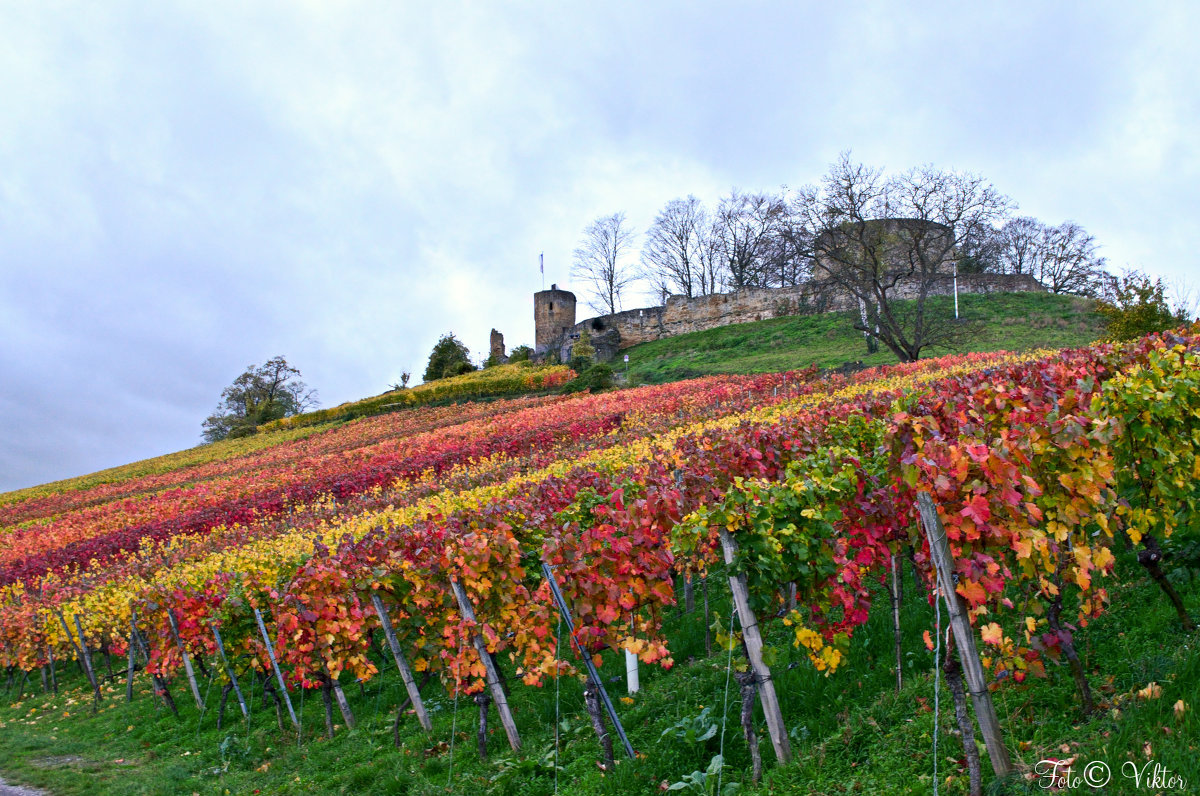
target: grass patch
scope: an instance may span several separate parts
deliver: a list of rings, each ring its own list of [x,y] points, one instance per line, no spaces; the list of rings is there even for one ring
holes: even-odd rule
[[[555,788],[554,746],[556,719],[559,727],[558,792],[565,794],[651,793],[706,765],[723,748],[727,762],[726,780],[745,781],[750,759],[738,723],[737,683],[726,692],[726,653],[705,656],[702,592],[698,587],[696,613],[672,612],[666,626],[677,664],[671,671],[642,666],[642,693],[624,702],[623,660],[607,652],[602,671],[639,758],[602,772],[599,748],[583,709],[580,682],[566,678],[536,690],[513,682],[511,700],[525,748],[512,755],[492,713],[489,760],[476,756],[477,709],[469,699],[456,703],[432,682],[426,692],[435,732],[426,737],[412,716],[403,720],[400,749],[392,746],[391,721],[404,693],[398,678],[376,654],[383,674],[366,684],[343,683],[360,726],[324,740],[320,697],[292,695],[303,717],[304,737],[279,729],[256,687],[249,722],[232,707],[221,730],[211,710],[201,717],[178,680],[174,687],[182,719],[156,707],[143,674],[134,703],[126,704],[119,671],[95,717],[83,678],[71,665],[62,667],[63,690],[56,698],[27,683],[25,698],[17,699],[14,687],[0,702],[0,758],[5,778],[47,788],[53,794],[357,794],[551,794]],[[1193,785],[1200,782],[1196,710],[1200,705],[1200,637],[1183,633],[1157,587],[1130,557],[1120,559],[1111,612],[1078,633],[1080,650],[1103,710],[1085,721],[1080,715],[1066,668],[1050,666],[1050,678],[1006,685],[994,695],[1010,751],[1024,772],[1046,757],[1105,760],[1118,777],[1121,763],[1156,761]],[[759,715],[766,776],[754,794],[930,793],[932,788],[933,660],[921,641],[921,632],[932,627],[932,612],[906,568],[903,616],[905,689],[895,692],[887,595],[879,593],[869,621],[855,635],[847,662],[833,677],[820,676],[789,643],[786,629],[776,622],[766,625],[767,642],[778,650],[773,672],[796,755],[792,765],[777,767]],[[939,776],[942,794],[967,793],[949,693],[942,687],[940,717]],[[725,732],[694,744],[663,731],[707,709],[715,722],[727,717]],[[710,622],[728,626],[728,586],[718,571],[709,578]],[[1036,782],[994,783],[985,757],[985,779],[994,792],[1042,793]],[[1163,689],[1158,699],[1138,699],[1133,693],[1154,681]],[[1193,613],[1200,607],[1194,585],[1183,592]],[[1178,719],[1172,705],[1181,698],[1190,708]],[[213,685],[208,703],[215,706],[218,689]]]
[[[896,357],[886,349],[869,355],[862,334],[852,328],[858,316],[849,312],[778,318],[712,329],[646,343],[627,349],[630,359],[628,371],[631,383],[661,383],[712,374],[774,372],[809,367],[833,368],[860,362],[868,366],[896,363]],[[1087,345],[1101,336],[1103,328],[1090,300],[1075,297],[1033,293],[1008,293],[988,295],[971,294],[960,296],[960,316],[977,324],[979,332],[955,351],[1023,350],[1042,347],[1059,348]],[[937,296],[929,300],[930,311],[950,318],[953,314],[953,299]],[[949,349],[935,347],[923,352],[923,356],[937,356],[953,352]]]

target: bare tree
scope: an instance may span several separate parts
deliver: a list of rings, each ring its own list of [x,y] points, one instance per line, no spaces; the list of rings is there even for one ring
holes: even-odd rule
[[[1044,228],[1036,260],[1034,275],[1050,292],[1058,294],[1065,293],[1088,296],[1097,296],[1103,291],[1106,277],[1105,259],[1097,254],[1097,245],[1094,238],[1075,222],[1068,221],[1057,227]]]
[[[736,289],[766,285],[771,281],[773,258],[779,253],[778,242],[788,214],[782,197],[759,193],[743,194],[735,189],[720,201],[716,215],[715,231],[723,257],[725,269],[724,278],[729,287]]]
[[[1052,293],[1065,293],[1095,297],[1103,293],[1112,278],[1105,269],[1105,259],[1097,254],[1097,245],[1094,238],[1079,225],[1069,221],[1057,227],[1051,227],[1031,217],[1020,217],[1009,220],[998,232],[999,243],[998,270],[1002,273],[1032,275]]]
[[[699,226],[696,253],[698,265],[695,270],[697,290],[697,295],[715,294],[721,290],[723,282],[724,263],[721,240],[718,233],[716,219],[705,213]]]
[[[944,314],[931,312],[928,297],[943,292],[962,242],[981,236],[1005,214],[1011,202],[977,175],[941,171],[927,165],[887,179],[881,171],[854,163],[844,153],[818,187],[802,190],[795,206],[810,228],[817,271],[853,297],[860,307],[859,331],[888,347],[902,361],[915,361],[925,347],[956,342],[965,328]]]
[[[623,211],[612,215],[598,218],[585,229],[584,236],[574,253],[574,259],[571,273],[573,278],[586,284],[590,294],[588,304],[599,313],[614,314],[620,310],[622,292],[636,277],[624,260],[633,246],[634,233],[627,223]]]
[[[1171,308],[1175,315],[1185,321],[1200,318],[1200,292],[1196,288],[1194,284],[1183,278],[1175,278],[1168,284],[1167,291],[1170,298]]]
[[[798,216],[794,211],[795,206],[785,196],[781,196],[782,210],[774,234],[768,259],[768,272],[767,285],[775,287],[790,287],[810,282],[812,275],[812,235],[802,216]]]
[[[1018,217],[1010,220],[1001,227],[999,234],[1001,249],[999,256],[999,268],[1002,273],[1013,274],[1034,274],[1045,234],[1045,226],[1033,217]]]
[[[701,251],[703,237],[707,226],[707,218],[702,202],[690,194],[686,199],[671,200],[656,217],[646,234],[646,240],[641,251],[641,264],[644,277],[650,281],[654,288],[665,296],[675,292],[690,297],[704,294],[708,284]]]

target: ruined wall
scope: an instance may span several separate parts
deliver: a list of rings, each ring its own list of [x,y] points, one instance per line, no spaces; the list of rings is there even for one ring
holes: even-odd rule
[[[784,288],[752,288],[725,294],[715,294],[691,298],[671,296],[663,306],[636,309],[585,320],[574,325],[571,334],[561,337],[552,348],[569,357],[570,338],[587,328],[595,344],[602,336],[605,344],[599,354],[614,348],[619,351],[647,341],[734,324],[792,315],[855,309],[857,304],[853,297],[826,281],[815,280],[803,285]],[[1045,288],[1029,275],[965,274],[958,277],[959,294],[1005,292],[1045,292]],[[948,276],[936,283],[930,292],[935,295],[953,295],[953,279]],[[913,298],[916,294],[916,285],[901,286],[892,293],[895,298]]]
[[[494,328],[490,332],[489,347],[489,359],[494,362],[501,363],[507,361],[503,334]]]

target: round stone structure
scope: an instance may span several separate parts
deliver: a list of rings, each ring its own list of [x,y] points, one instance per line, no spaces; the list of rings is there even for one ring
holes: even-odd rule
[[[534,293],[535,337],[535,353],[541,354],[573,330],[576,322],[576,296],[572,292],[558,289],[556,284],[552,284],[551,289]]]

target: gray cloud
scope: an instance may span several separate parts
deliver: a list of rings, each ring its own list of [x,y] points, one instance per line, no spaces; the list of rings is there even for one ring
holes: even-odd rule
[[[992,10],[949,3],[914,9],[876,2],[836,8],[823,4],[603,4],[567,9],[558,4],[380,3],[23,4],[0,8],[0,266],[0,489],[15,488],[193,445],[220,392],[246,365],[284,352],[328,405],[379,392],[404,369],[418,373],[436,337],[451,329],[480,352],[495,325],[512,345],[532,339],[531,292],[540,287],[536,254],[546,251],[547,282],[567,283],[570,253],[589,220],[621,209],[642,230],[665,201],[691,192],[711,202],[732,186],[767,189],[816,181],[840,150],[894,170],[927,162],[981,172],[1029,212],[1053,223],[1072,218],[1096,234],[1111,262],[1184,278],[1195,272],[1195,223],[1188,213],[1200,167],[1195,141],[1200,63],[1188,38],[1199,16],[1188,3],[1161,3],[1132,11],[1115,4],[1073,8],[1011,3]]]

